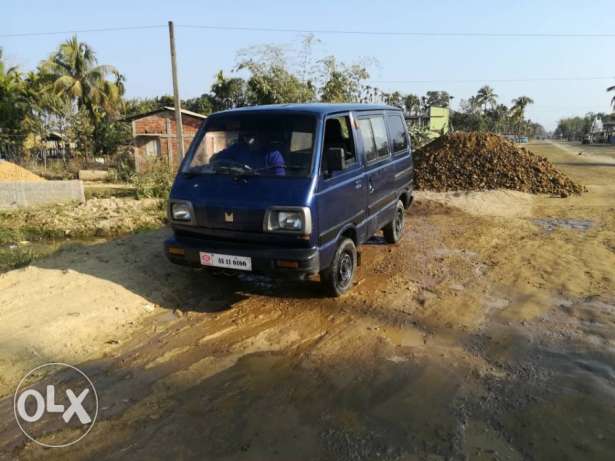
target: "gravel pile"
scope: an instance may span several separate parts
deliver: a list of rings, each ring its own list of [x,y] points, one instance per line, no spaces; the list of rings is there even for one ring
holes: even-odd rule
[[[44,179],[31,172],[28,170],[8,161],[0,160],[0,181],[8,182],[13,181],[44,181]]]
[[[579,194],[586,189],[573,181],[554,167],[548,160],[512,143],[498,135],[487,133],[471,133],[458,132],[445,135],[414,152],[416,188],[425,190],[440,191],[470,190],[475,191],[499,189],[508,189],[537,194],[542,193],[565,197],[571,194]]]

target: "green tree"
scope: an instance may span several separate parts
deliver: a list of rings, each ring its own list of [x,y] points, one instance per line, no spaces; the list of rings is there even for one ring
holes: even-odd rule
[[[523,130],[523,125],[526,107],[530,104],[533,104],[534,102],[530,97],[524,96],[520,96],[512,101],[511,113],[511,117],[514,124],[516,128],[517,133],[521,134]]]
[[[50,57],[39,66],[40,73],[50,82],[49,89],[55,94],[63,97],[70,101],[75,111],[85,111],[93,128],[93,148],[96,153],[105,153],[103,138],[103,123],[109,123],[112,118],[119,116],[123,101],[122,97],[124,92],[124,78],[114,67],[107,65],[98,65],[95,53],[89,45],[78,40],[76,36],[62,43]]]
[[[334,56],[329,56],[321,59],[323,84],[320,90],[320,100],[323,102],[333,103],[352,102],[360,102],[373,97],[375,89],[363,84],[363,80],[369,78],[369,74],[366,68],[359,64],[355,64],[348,66],[342,63],[338,63]]]
[[[494,90],[494,89],[487,85],[485,85],[478,90],[476,97],[476,103],[481,107],[485,113],[488,107],[492,109],[497,105],[497,95]]]
[[[22,75],[19,71],[17,67],[7,67],[4,61],[3,56],[2,49],[0,49],[0,128],[5,136],[9,134],[16,136],[17,132],[21,131],[21,125],[28,112],[28,104],[27,89]]]
[[[300,103],[315,100],[315,90],[310,82],[303,82],[289,70],[286,54],[282,48],[274,45],[264,45],[242,50],[238,53],[238,62],[236,70],[247,70],[250,74],[247,84],[246,93],[246,103],[253,104]]]
[[[421,102],[420,98],[416,95],[412,94],[408,94],[403,98],[404,106],[405,111],[410,115],[418,115],[421,109]]]
[[[245,105],[246,99],[246,82],[241,78],[226,78],[221,70],[217,73],[215,82],[211,85],[211,101],[214,111],[224,110],[242,106]]]
[[[124,115],[129,116],[149,112],[164,107],[170,107],[174,106],[174,100],[172,96],[166,95],[150,98],[133,98],[124,101]]]
[[[424,104],[425,107],[441,107],[448,108],[450,104],[452,98],[447,91],[427,91],[426,94]]]
[[[400,92],[399,91],[395,91],[391,93],[384,93],[383,96],[384,102],[389,105],[398,107],[403,109],[405,106],[404,102],[404,98]]]

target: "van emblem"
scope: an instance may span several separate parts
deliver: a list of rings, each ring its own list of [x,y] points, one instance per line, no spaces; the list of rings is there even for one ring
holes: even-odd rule
[[[234,216],[233,212],[225,212],[224,214],[224,218],[225,222],[229,222],[230,223],[234,222]]]

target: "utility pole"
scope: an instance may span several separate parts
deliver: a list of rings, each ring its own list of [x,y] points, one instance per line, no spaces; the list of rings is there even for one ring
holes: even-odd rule
[[[182,161],[184,154],[184,144],[183,129],[181,109],[181,102],[179,92],[179,88],[177,72],[174,26],[173,21],[169,21],[168,24],[169,28],[170,46],[173,85],[174,101],[175,110],[176,128],[177,150],[179,154],[179,160]]]

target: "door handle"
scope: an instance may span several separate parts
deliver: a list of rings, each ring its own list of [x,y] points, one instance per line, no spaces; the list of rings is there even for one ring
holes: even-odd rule
[[[355,189],[361,189],[362,187],[362,181],[360,180],[356,180],[355,183]]]

